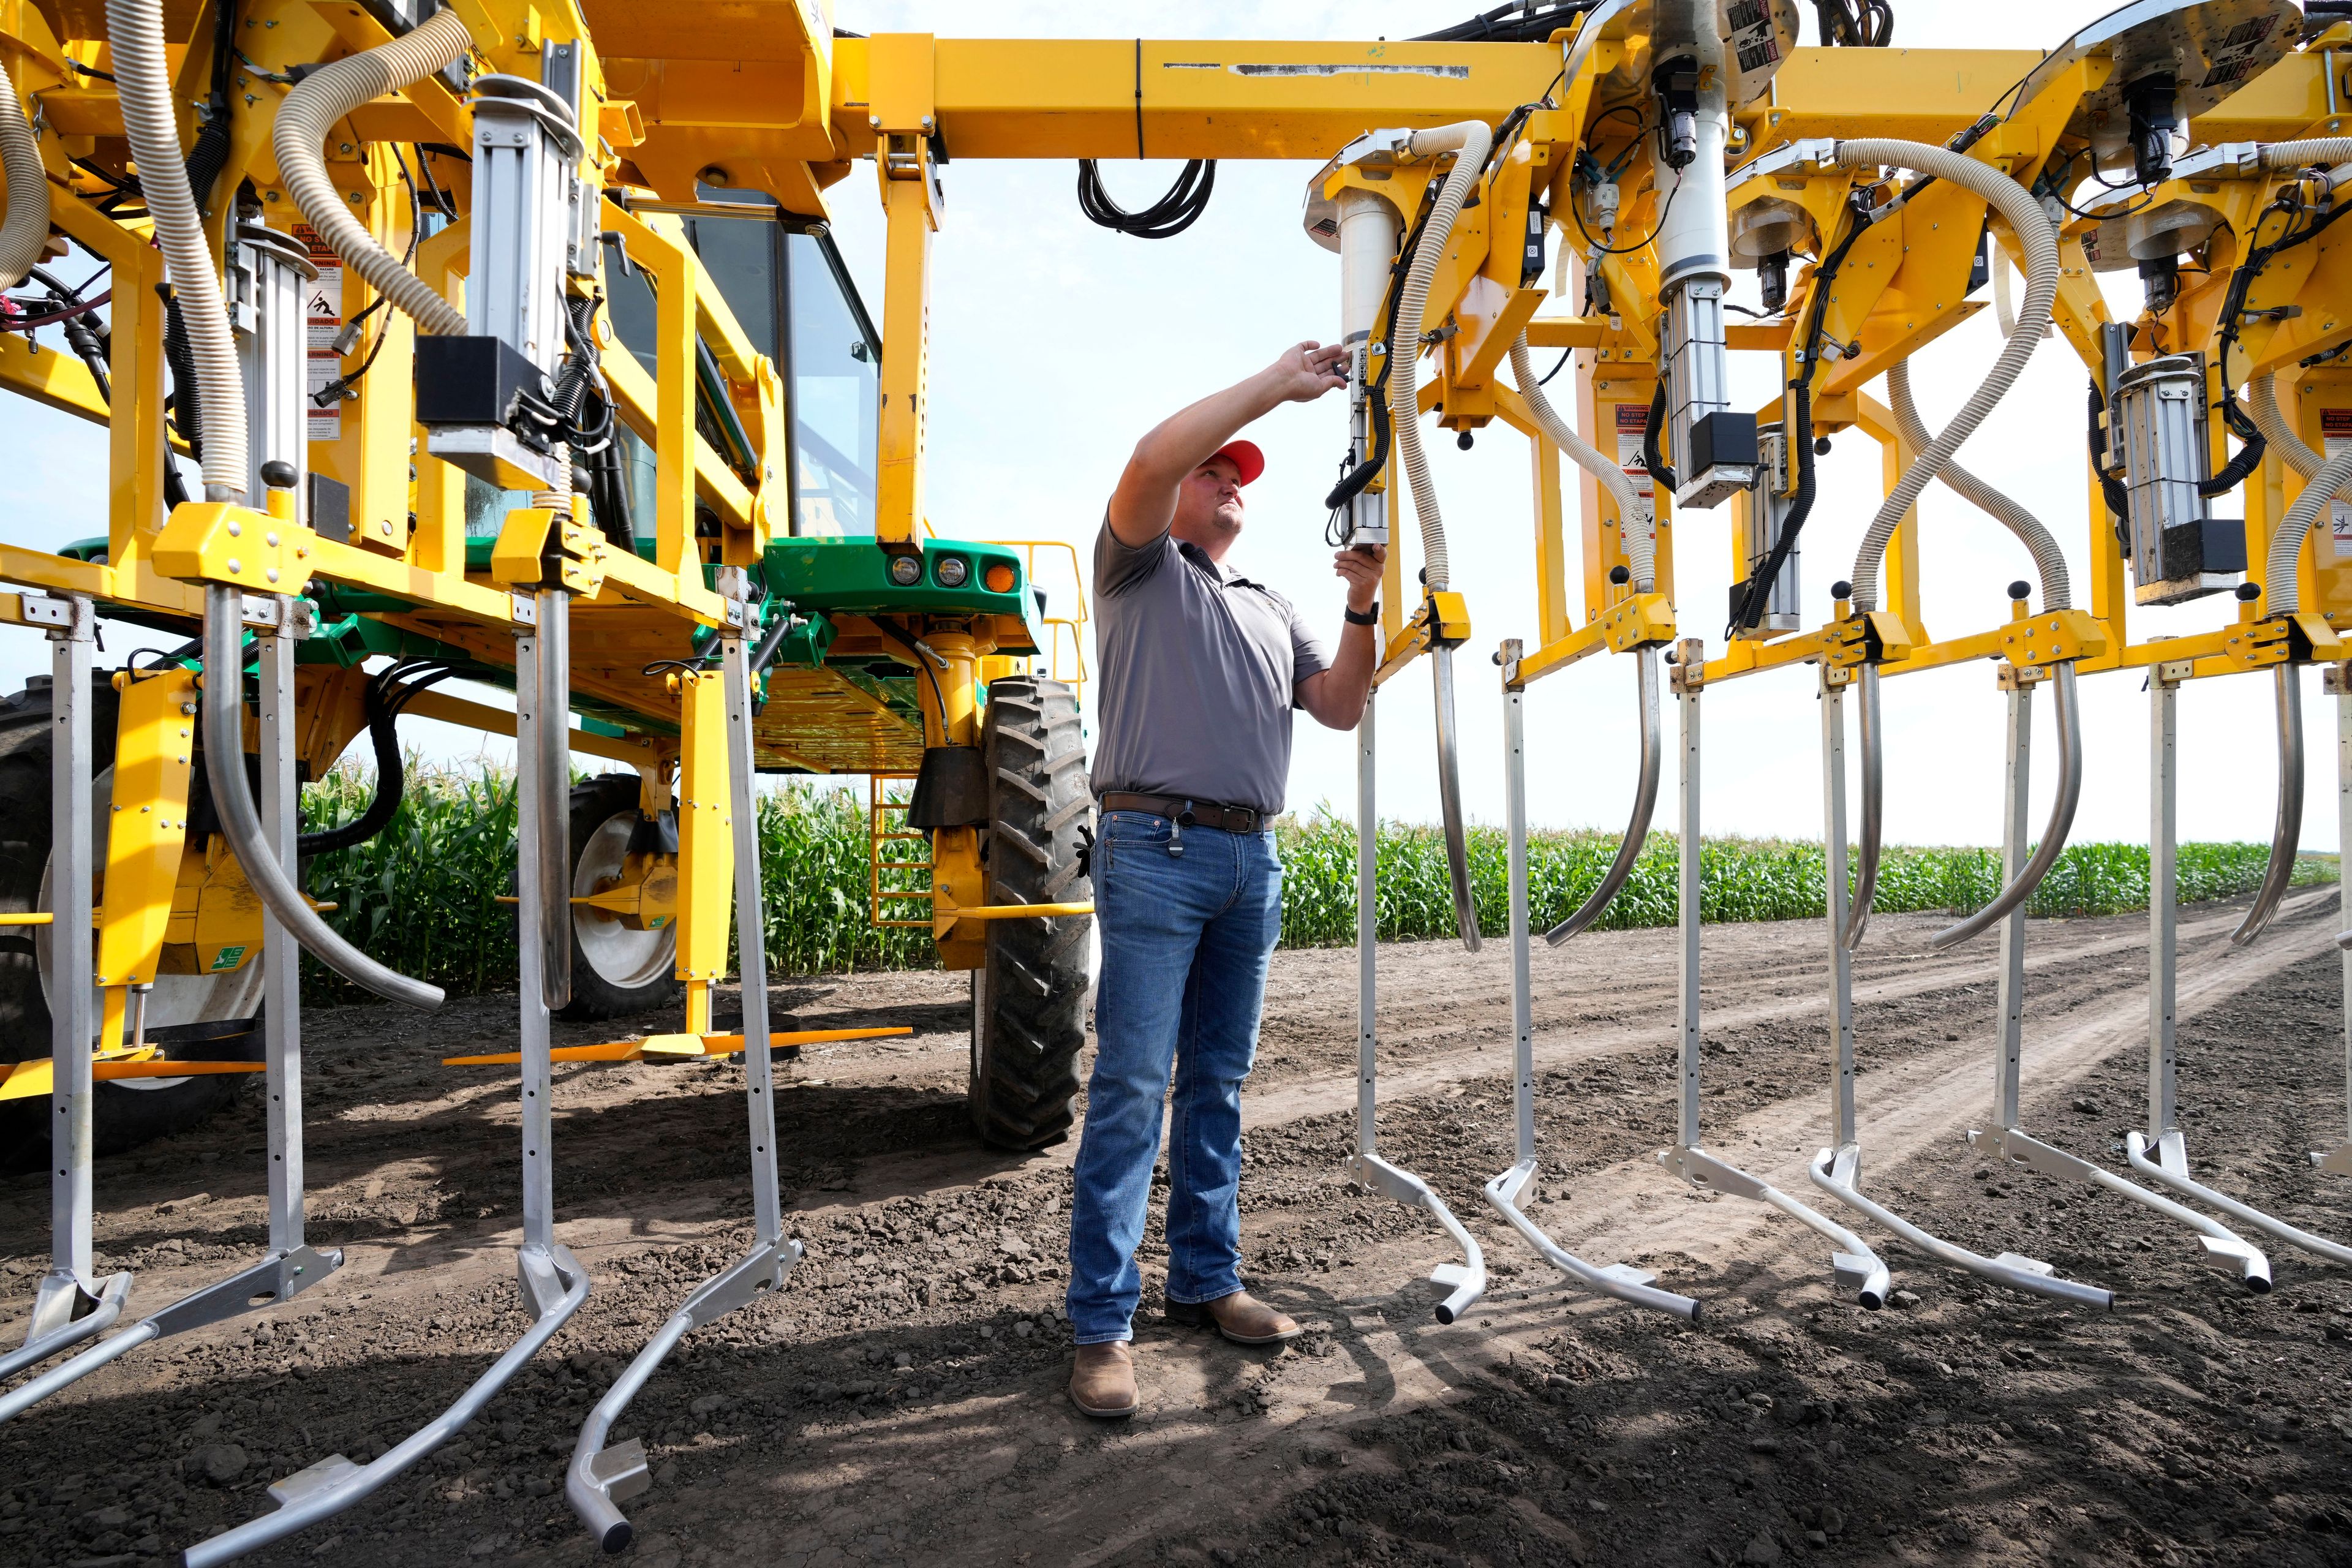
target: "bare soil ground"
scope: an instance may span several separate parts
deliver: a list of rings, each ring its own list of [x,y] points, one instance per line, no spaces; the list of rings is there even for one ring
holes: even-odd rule
[[[1160,1247],[1150,1239],[1138,1349],[1147,1408],[1124,1426],[1092,1424],[1063,1403],[1068,1334],[1058,1315],[1072,1145],[1024,1160],[978,1150],[963,1122],[963,976],[865,975],[779,984],[774,1002],[803,1027],[912,1024],[914,1037],[813,1048],[777,1100],[790,1225],[810,1254],[784,1292],[689,1339],[623,1420],[652,1452],[656,1486],[629,1504],[646,1568],[703,1564],[2352,1563],[2352,1272],[2274,1245],[2268,1297],[2200,1266],[2187,1231],[2118,1197],[1985,1162],[1963,1140],[1987,1112],[1994,999],[1992,943],[1930,954],[1925,918],[1881,917],[1857,968],[1866,1188],[1935,1231],[1987,1252],[2016,1249],[2119,1292],[2113,1313],[2071,1310],[1956,1274],[1841,1211],[1891,1262],[1901,1294],[1874,1315],[1835,1291],[1821,1239],[1761,1206],[1690,1192],[1654,1162],[1674,1130],[1675,955],[1666,932],[1603,933],[1536,954],[1540,1223],[1588,1258],[1637,1262],[1706,1304],[1697,1327],[1596,1299],[1562,1281],[1482,1206],[1478,1186],[1512,1161],[1507,955],[1432,944],[1384,949],[1382,1152],[1428,1178],[1486,1246],[1495,1288],[1467,1321],[1440,1328],[1426,1272],[1451,1254],[1429,1216],[1349,1191],[1339,1173],[1352,1140],[1354,953],[1278,954],[1249,1114],[1244,1245],[1252,1285],[1314,1326],[1281,1352],[1248,1352],[1158,1321]],[[284,1307],[143,1349],[0,1430],[0,1564],[142,1564],[268,1508],[267,1484],[331,1453],[371,1458],[451,1401],[525,1326],[512,1281],[518,1125],[508,1069],[439,1068],[437,1057],[509,1042],[513,998],[482,997],[428,1020],[378,1008],[319,1011],[309,1018],[311,1239],[347,1249],[341,1272]],[[691,1287],[743,1250],[749,1233],[739,1068],[579,1065],[559,1068],[556,1142],[561,1233],[595,1277],[589,1303],[470,1430],[365,1504],[251,1559],[254,1563],[589,1564],[598,1554],[561,1500],[562,1472],[586,1408]],[[2296,894],[2262,943],[2231,948],[2233,907],[2187,912],[2179,1002],[2183,1123],[2202,1176],[2320,1233],[2352,1237],[2352,1185],[2307,1163],[2344,1131],[2343,994],[2333,890]],[[1833,1212],[1803,1173],[1828,1121],[1824,935],[1811,923],[1710,930],[1706,962],[1707,1142],[1725,1157]],[[2117,1170],[2145,1094],[2145,921],[2035,922],[2030,938],[2025,1128]],[[258,1105],[100,1167],[104,1265],[139,1270],[138,1310],[257,1257],[264,1242]],[[0,1181],[0,1285],[20,1320],[46,1254],[46,1194],[37,1172]]]

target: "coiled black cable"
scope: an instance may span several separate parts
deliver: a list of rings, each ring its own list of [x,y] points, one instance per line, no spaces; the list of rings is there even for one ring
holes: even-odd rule
[[[1190,159],[1170,190],[1150,206],[1133,214],[1122,208],[1110,197],[1102,184],[1096,159],[1079,160],[1077,195],[1082,212],[1097,226],[1143,239],[1162,239],[1174,237],[1191,226],[1204,211],[1214,187],[1215,161]]]

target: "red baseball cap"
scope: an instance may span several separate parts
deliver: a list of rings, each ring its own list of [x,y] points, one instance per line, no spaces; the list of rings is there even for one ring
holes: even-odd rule
[[[1261,476],[1265,467],[1265,460],[1260,447],[1247,439],[1234,439],[1212,455],[1212,458],[1225,458],[1236,466],[1239,485],[1249,485]]]

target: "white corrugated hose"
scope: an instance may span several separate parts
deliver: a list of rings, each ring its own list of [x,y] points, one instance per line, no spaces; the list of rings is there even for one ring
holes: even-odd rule
[[[1945,485],[2004,525],[2033,555],[2041,583],[2045,609],[2071,608],[2071,583],[2063,550],[2045,526],[2020,503],[1971,473],[1955,461],[1948,461],[1937,476]],[[1922,450],[1932,444],[1911,388],[1907,359],[1890,367],[1887,379],[1898,431],[1905,442]]]
[[[189,339],[199,397],[202,475],[206,500],[244,502],[249,470],[246,405],[240,366],[211,251],[188,180],[173,104],[163,26],[162,0],[107,0],[108,33],[125,133]]]
[[[2015,323],[1991,372],[1948,426],[1901,476],[1868,527],[1851,577],[1856,608],[1875,609],[1884,553],[1905,513],[2013,384],[2041,341],[2060,278],[2056,234],[2040,204],[2010,176],[1962,153],[1920,142],[1893,139],[1855,139],[1837,143],[1834,162],[1847,167],[1895,166],[1958,184],[1983,197],[2011,226],[2026,250],[2026,289]]]
[[[1420,434],[1419,369],[1423,321],[1434,272],[1445,250],[1451,228],[1480,175],[1492,142],[1492,132],[1484,122],[1467,121],[1413,133],[1409,151],[1423,158],[1454,151],[1456,162],[1443,184],[1404,282],[1391,328],[1390,407],[1396,445],[1412,490],[1423,546],[1425,587],[1433,594],[1450,587],[1450,573],[1443,521]]]
[[[0,103],[0,173],[5,173],[6,212],[0,223],[0,289],[13,289],[38,264],[50,230],[50,195],[48,183],[31,126],[26,119],[4,61],[0,61],[0,92],[5,95],[5,103]]]
[[[1520,396],[1548,438],[1590,475],[1611,496],[1616,509],[1634,592],[1654,592],[1654,522],[1643,525],[1639,494],[1622,468],[1583,439],[1549,404],[1531,366],[1526,335],[1522,333],[1510,350],[1510,362]]]
[[[403,37],[310,72],[289,93],[275,120],[272,140],[281,178],[297,207],[329,248],[428,335],[465,335],[467,317],[377,242],[352,214],[327,172],[322,145],[336,122],[359,107],[444,68],[471,47],[471,36],[455,9],[443,9]]]

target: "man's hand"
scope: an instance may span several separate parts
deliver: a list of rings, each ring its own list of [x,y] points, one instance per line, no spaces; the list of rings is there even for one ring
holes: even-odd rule
[[[1351,612],[1360,615],[1368,612],[1378,597],[1387,551],[1385,546],[1374,545],[1341,550],[1335,557],[1335,572],[1347,584],[1347,605]]]
[[[1309,402],[1347,384],[1346,361],[1349,351],[1343,345],[1324,346],[1308,340],[1285,352],[1265,374],[1279,402]]]

